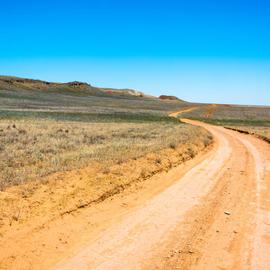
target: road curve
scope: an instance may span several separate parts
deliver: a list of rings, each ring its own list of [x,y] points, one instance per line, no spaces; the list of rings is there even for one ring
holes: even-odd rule
[[[139,208],[130,213],[119,223],[114,224],[97,239],[81,249],[78,253],[65,259],[54,266],[52,270],[120,269],[213,269],[270,269],[270,203],[269,199],[270,183],[270,146],[264,142],[250,136],[237,133],[223,128],[197,122],[186,120],[192,124],[202,126],[211,132],[217,144],[207,158],[194,167],[176,182],[164,191],[160,193]]]

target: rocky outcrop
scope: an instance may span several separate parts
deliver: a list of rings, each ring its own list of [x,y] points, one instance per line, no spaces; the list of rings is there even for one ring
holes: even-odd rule
[[[175,96],[161,95],[160,94],[159,99],[164,100],[180,100]]]

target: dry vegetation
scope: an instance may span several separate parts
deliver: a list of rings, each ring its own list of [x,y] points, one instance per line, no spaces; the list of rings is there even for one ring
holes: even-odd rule
[[[211,124],[218,125],[241,132],[253,135],[268,142],[270,141],[270,107],[264,106],[245,106],[223,105],[218,105],[214,104],[212,105],[206,105],[195,107],[194,106],[192,110],[181,113],[181,117],[185,117],[194,119],[206,122]]]
[[[8,186],[25,183],[30,180],[41,181],[41,178],[52,173],[85,166],[91,161],[96,161],[103,164],[104,170],[114,163],[121,163],[125,161],[143,156],[148,153],[157,151],[167,148],[173,148],[181,144],[192,144],[196,138],[200,138],[205,141],[206,146],[209,142],[208,135],[194,127],[191,127],[183,124],[169,123],[99,123],[61,122],[45,120],[19,120],[15,121],[5,120],[0,121],[0,185],[2,190]]]
[[[28,230],[32,233],[51,225],[55,220],[81,209],[100,202],[131,187],[136,190],[138,186],[156,174],[167,171],[192,158],[212,144],[212,137],[205,129],[181,123],[167,116],[169,112],[190,108],[195,105],[177,100],[161,100],[151,97],[130,95],[122,91],[108,94],[108,89],[99,89],[88,85],[75,83],[67,84],[49,84],[40,81],[6,82],[4,77],[4,82],[0,87],[0,237],[2,241],[2,249],[6,251],[6,243],[11,243],[10,254],[2,254],[6,261],[7,269],[16,259],[16,255],[20,253],[19,245],[15,251],[11,239],[14,233],[28,236]],[[221,125],[253,129],[256,132],[269,136],[269,108],[253,108],[204,105],[197,105],[198,109],[184,113],[180,116],[198,119]]]
[[[180,100],[163,100],[130,90],[100,89],[87,84],[76,82],[64,84],[51,83],[10,77],[0,77],[0,222],[1,232],[10,231],[10,225],[27,223],[31,224],[33,219],[37,220],[37,224],[43,224],[52,219],[100,201],[122,191],[131,185],[143,181],[160,172],[166,171],[192,158],[199,152],[205,149],[212,141],[211,135],[202,129],[181,123],[175,119],[168,117],[169,112],[179,110],[191,105]]]
[[[268,142],[270,142],[270,127],[268,126],[227,126],[227,128],[238,131],[238,132],[242,132],[250,134],[255,136]]]
[[[162,100],[129,90],[101,89],[77,82],[60,84],[14,78],[0,77],[0,236],[3,249],[7,250],[7,243],[11,243],[11,249],[1,257],[6,259],[4,263],[0,262],[0,268],[9,269],[21,251],[18,245],[16,250],[13,244],[14,234],[28,235],[27,231],[33,233],[60,220],[64,216],[79,213],[81,209],[100,202],[124,191],[137,190],[146,180],[155,181],[154,175],[165,172],[194,157],[212,143],[212,137],[206,130],[188,125],[168,116],[169,112],[179,110],[191,105],[180,100]]]
[[[49,84],[45,82],[19,81],[19,85],[10,81],[0,84],[0,227],[1,248],[6,251],[1,255],[0,268],[10,269],[10,265],[15,265],[18,255],[28,251],[39,260],[39,251],[49,248],[38,240],[34,247],[40,246],[36,253],[28,247],[23,239],[62,219],[80,213],[80,209],[96,204],[117,194],[124,196],[123,191],[139,191],[144,182],[155,184],[155,175],[167,171],[192,158],[212,144],[212,136],[204,129],[181,123],[176,119],[168,117],[168,112],[185,108],[188,104],[178,100],[165,100],[144,96],[135,96],[122,91],[108,94],[106,89],[98,89],[87,85],[67,84],[63,85]],[[14,245],[14,238],[25,245],[21,250],[20,245]],[[55,254],[55,245],[52,250]]]
[[[23,224],[37,218],[38,224],[46,222],[54,218],[104,200],[124,190],[132,184],[143,181],[160,172],[166,171],[192,158],[212,143],[212,136],[203,129],[174,121],[131,123],[87,123],[66,121],[62,122],[50,120],[4,120],[0,121],[0,167],[1,173],[0,177],[2,193],[0,192],[0,233],[10,229],[11,225],[18,222]]]
[[[244,128],[242,127],[243,130],[246,130],[251,133],[257,134],[257,135],[265,137],[269,139],[270,141],[270,127],[251,127],[249,126]]]
[[[138,112],[157,114],[165,114],[169,111],[175,111],[181,107],[188,104],[180,100],[161,100],[155,97],[148,96],[134,90],[126,89],[119,90],[115,89],[98,88],[87,84],[78,82],[64,83],[53,83],[41,81],[9,77],[0,77],[0,118],[6,116],[8,112],[20,111],[49,112],[97,113],[99,114],[120,112],[121,113],[140,113]]]
[[[207,105],[203,105],[197,106],[197,108],[191,111],[183,113],[182,117],[197,119],[203,120],[216,121],[231,123],[240,123],[246,124],[245,122],[249,121],[251,125],[261,125],[261,122],[270,121],[270,106],[248,106],[226,105],[215,105],[217,104]]]

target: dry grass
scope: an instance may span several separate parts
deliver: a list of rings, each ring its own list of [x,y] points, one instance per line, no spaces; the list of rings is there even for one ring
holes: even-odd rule
[[[49,85],[41,82],[37,89],[32,85],[5,84],[0,91],[0,185],[0,203],[0,234],[10,230],[13,224],[34,224],[39,226],[60,216],[97,203],[124,190],[150,178],[154,175],[168,170],[192,158],[212,142],[212,138],[209,133],[202,129],[179,123],[176,119],[168,118],[168,112],[177,111],[190,105],[180,101],[163,101],[156,98],[126,94],[122,91],[112,95],[93,87],[89,86],[75,87],[68,85]]]
[[[204,106],[199,106],[193,110],[188,112],[184,112],[181,116],[198,120],[206,122],[214,125],[218,125],[241,132],[251,134],[256,136],[268,142],[270,141],[270,107],[264,106],[244,106],[222,105],[206,105]]]
[[[236,129],[236,130],[248,132],[248,133],[256,136],[262,139],[266,138],[265,139],[266,141],[270,140],[270,127],[260,126],[229,126],[229,128]]]
[[[0,186],[2,190],[9,186],[21,184],[31,180],[42,181],[43,177],[55,172],[64,171],[85,166],[92,161],[96,161],[102,165],[102,170],[106,170],[113,164],[119,164],[130,159],[135,159],[151,152],[155,152],[167,148],[175,149],[180,144],[192,144],[197,140],[204,141],[205,145],[210,144],[211,138],[208,133],[196,127],[192,127],[184,124],[170,123],[100,123],[62,122],[47,120],[34,120],[0,120]]]
[[[248,121],[260,124],[259,122],[269,122],[270,116],[270,107],[264,106],[247,106],[225,105],[202,105],[197,107],[195,110],[188,112],[183,113],[181,117],[187,118],[191,118],[196,119],[214,121],[241,122],[248,122]],[[250,124],[253,125],[253,123]]]
[[[136,112],[165,114],[169,111],[176,111],[188,105],[185,103],[178,100],[160,100],[157,98],[142,97],[120,94],[107,94],[93,89],[85,90],[75,88],[54,88],[39,90],[37,89],[27,90],[23,88],[19,89],[9,89],[1,86],[1,79],[0,82],[0,118],[2,110],[15,111],[24,111],[26,110],[36,112],[40,111],[51,112],[96,113],[100,114],[107,113],[125,113]]]

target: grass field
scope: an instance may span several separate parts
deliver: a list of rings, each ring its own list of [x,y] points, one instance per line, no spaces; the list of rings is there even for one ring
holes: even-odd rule
[[[151,97],[135,90],[123,89],[111,89],[99,88],[83,83],[76,82],[63,84],[24,79],[9,77],[0,77],[0,111],[4,111],[1,114],[5,113],[6,111],[51,112],[80,113],[101,114],[124,113],[128,113],[161,114],[165,115],[168,111],[173,111],[183,107],[187,106],[187,103],[180,100],[161,100],[155,97]]]
[[[117,120],[100,122],[86,121],[70,121],[68,117],[63,120],[47,119],[35,117],[9,118],[0,120],[0,226],[0,234],[10,230],[10,226],[17,222],[24,223],[41,216],[47,220],[51,219],[87,206],[94,202],[102,201],[124,190],[131,185],[148,179],[158,173],[166,171],[193,158],[207,147],[212,144],[212,136],[204,129],[181,123],[174,119],[163,117],[159,122],[154,116],[143,118],[139,115],[137,119],[116,121]]]
[[[128,89],[124,90],[97,88],[88,84],[76,82],[68,83],[54,83],[10,77],[0,77],[0,188],[3,190],[14,185],[20,185],[32,181],[40,183],[48,176],[54,173],[86,167],[93,162],[99,162],[99,171],[105,171],[114,164],[120,164],[132,159],[140,158],[150,153],[156,153],[164,149],[169,149],[173,150],[180,146],[188,146],[191,156],[195,155],[197,145],[199,141],[206,146],[211,143],[211,136],[203,130],[181,123],[176,119],[167,116],[168,112],[186,107],[188,103],[177,100],[161,100],[157,98],[147,96],[140,92]]]
[[[102,123],[98,122],[93,123],[64,121],[28,119],[20,120],[0,120],[0,168],[1,172],[0,179],[0,185],[2,190],[6,187],[11,185],[24,183],[30,180],[40,181],[41,178],[52,173],[82,167],[94,160],[103,164],[104,169],[116,162],[118,164],[128,160],[140,157],[151,152],[156,152],[162,149],[171,148],[175,148],[181,144],[192,144],[199,138],[208,146],[210,139],[206,133],[197,128],[181,124],[171,118],[158,122],[155,118],[153,122],[148,119],[140,122],[106,122]]]
[[[40,179],[55,172],[64,171],[85,166],[94,160],[103,163],[105,167],[109,164],[121,162],[174,146],[197,143],[199,138],[205,145],[209,145],[210,135],[200,129],[179,123],[176,119],[167,116],[169,112],[184,110],[195,105],[178,100],[161,100],[133,90],[123,90],[99,88],[83,83],[75,82],[62,84],[9,77],[0,77],[0,167],[1,171],[0,186],[2,190],[9,186],[21,184],[31,180],[41,181]],[[269,136],[270,118],[270,112],[269,107],[263,107],[196,104],[196,110],[185,112],[180,116],[229,127],[247,128],[264,136]]]
[[[179,101],[173,101],[161,100],[154,98],[131,96],[108,95],[104,96],[94,95],[83,95],[80,93],[76,93],[65,90],[65,91],[52,92],[48,90],[44,91],[26,90],[0,90],[0,106],[1,110],[15,110],[19,111],[24,110],[35,111],[76,112],[99,113],[129,112],[133,110],[144,113],[165,113],[169,111],[173,111],[187,104]]]
[[[185,117],[205,122],[216,125],[219,125],[236,130],[240,132],[242,131],[256,136],[267,141],[270,141],[270,107],[240,106],[218,105],[203,105],[189,112],[181,114],[181,117]]]
[[[216,119],[197,117],[191,117],[191,119],[193,119],[205,122],[210,124],[224,126],[233,126],[244,127],[248,126],[257,127],[270,127],[270,121],[268,120],[255,120],[257,119],[251,120],[233,119]]]
[[[204,129],[185,124],[174,118],[168,116],[169,112],[176,111],[191,105],[180,100],[161,100],[133,90],[102,89],[78,82],[63,84],[52,83],[14,78],[0,77],[0,234],[10,230],[10,226],[17,222],[30,222],[37,217],[44,217],[37,222],[44,222],[66,213],[105,199],[125,190],[129,186],[148,179],[154,175],[168,170],[193,158],[200,152],[212,144],[212,136]]]
[[[103,123],[110,122],[138,122],[177,122],[177,120],[169,117],[165,114],[155,113],[144,113],[134,110],[130,110],[129,112],[99,113],[75,112],[63,112],[39,111],[23,110],[25,111],[0,110],[0,120],[6,120],[4,119],[15,120],[25,120],[30,119],[34,120],[37,119],[50,120],[61,121],[65,121],[88,122],[99,122]]]
[[[270,107],[264,106],[247,106],[225,105],[215,105],[217,104],[210,105],[204,104],[193,110],[182,114],[182,117],[197,119],[201,119],[207,121],[219,121],[223,122],[226,121],[234,123],[234,122],[243,123],[249,122],[253,125],[261,124],[260,122],[270,122]]]
[[[160,172],[166,171],[194,157],[212,143],[212,135],[200,128],[181,123],[175,118],[168,117],[169,112],[187,107],[188,103],[178,100],[161,100],[133,90],[102,89],[86,84],[77,82],[61,84],[9,77],[0,77],[0,222],[1,232],[8,230],[14,222],[31,222],[35,217],[42,216],[48,220],[63,213],[88,205],[93,201],[100,201],[120,192],[133,183],[143,181]]]
[[[20,81],[13,84],[0,84],[0,231],[0,235],[12,230],[14,224],[29,224],[37,218],[37,224],[44,223],[55,218],[102,201],[131,187],[136,188],[137,183],[148,180],[158,173],[165,172],[193,158],[214,143],[211,134],[201,128],[182,123],[174,117],[168,117],[168,113],[184,110],[196,105],[196,110],[183,113],[182,117],[191,118],[229,127],[248,127],[267,134],[269,126],[269,108],[240,108],[201,104],[193,104],[177,100],[162,100],[129,90],[99,89],[83,84],[50,84],[30,81],[25,84]]]

